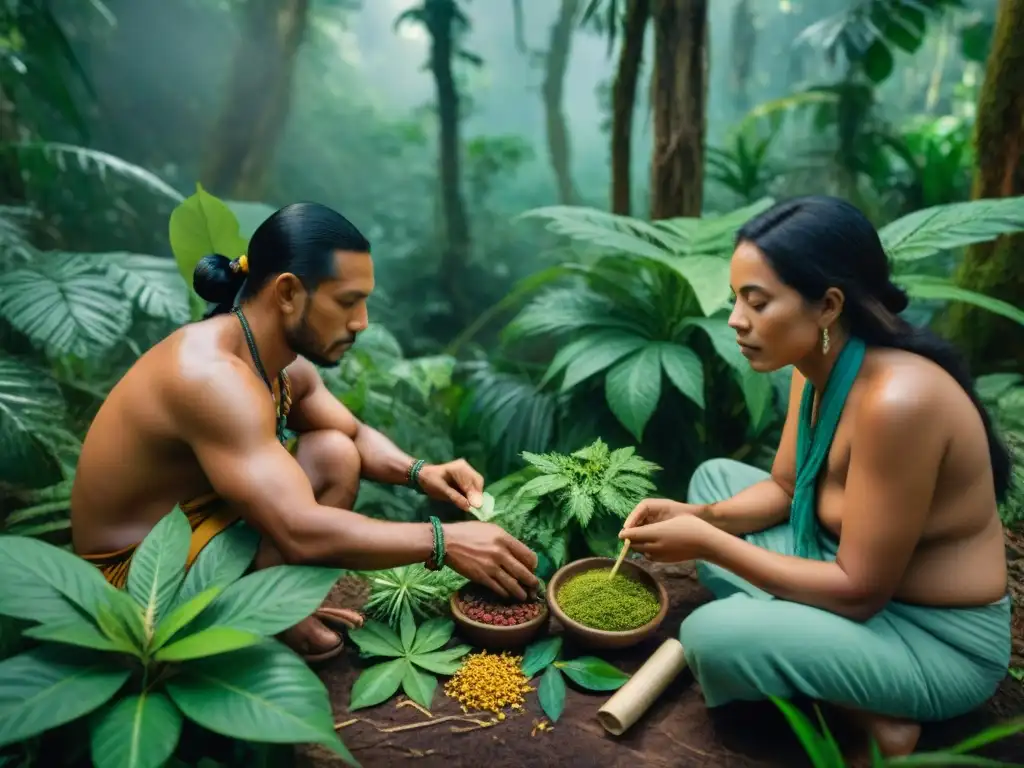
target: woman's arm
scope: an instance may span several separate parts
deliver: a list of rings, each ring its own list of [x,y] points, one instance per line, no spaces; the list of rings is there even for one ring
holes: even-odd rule
[[[724,532],[739,536],[766,529],[782,522],[788,518],[796,478],[796,435],[800,402],[804,380],[794,367],[791,383],[787,414],[770,478],[760,482],[723,501],[706,506],[697,515]]]
[[[808,604],[863,622],[883,608],[897,590],[921,536],[931,506],[938,470],[948,445],[941,419],[935,418],[936,406],[920,381],[891,379],[880,389],[865,394],[856,419],[850,465],[845,485],[840,546],[836,562],[829,563],[782,555],[761,548],[709,526],[691,532],[697,556],[729,570],[779,598]]]

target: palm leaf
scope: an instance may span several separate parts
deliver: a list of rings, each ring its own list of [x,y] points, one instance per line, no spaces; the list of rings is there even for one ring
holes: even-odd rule
[[[97,175],[102,181],[109,173],[137,182],[146,188],[175,202],[181,202],[184,198],[181,194],[153,173],[139,166],[105,152],[75,145],[49,142],[27,142],[10,145],[11,149],[17,153],[21,164],[42,163],[56,166],[60,171],[65,171],[73,165],[82,172]]]
[[[52,456],[55,439],[65,412],[65,405],[61,391],[55,381],[44,371],[27,361],[12,357],[0,358],[0,478],[13,483],[24,484],[26,471],[40,460]],[[57,471],[56,462],[51,459],[49,469]]]
[[[173,259],[133,253],[92,254],[109,263],[110,280],[121,287],[126,297],[137,305],[143,312],[152,317],[166,319],[177,324],[185,324],[190,318],[188,289]]]
[[[892,260],[905,262],[926,258],[940,252],[975,243],[989,241],[1003,234],[1024,230],[1024,196],[1006,198],[975,200],[932,207],[913,212],[883,227],[879,233],[884,247]]]
[[[563,235],[577,241],[589,243],[604,248],[639,256],[662,255],[664,251],[672,252],[675,245],[672,236],[651,224],[635,218],[610,213],[593,208],[572,206],[547,206],[526,211],[517,218],[540,218],[548,220],[547,229],[553,233]]]
[[[24,221],[36,215],[31,209],[19,207],[0,205],[0,264],[6,259],[13,261],[27,261],[31,259],[35,252],[24,229]]]
[[[643,334],[645,329],[633,322],[616,316],[614,303],[594,292],[584,289],[563,288],[550,290],[534,298],[506,327],[502,334],[504,342],[508,343],[550,334],[559,335],[589,328],[617,328]]]
[[[87,258],[78,254],[63,254],[54,252],[42,255],[29,266],[13,270],[0,275],[0,315],[51,356],[72,355],[83,358],[112,347],[124,338],[130,324],[131,306],[120,287],[113,283]]]
[[[904,275],[896,278],[896,282],[902,283],[908,294],[915,298],[928,300],[957,301],[969,304],[1009,319],[1024,326],[1024,311],[1008,303],[990,296],[960,287],[946,279],[924,275]]]

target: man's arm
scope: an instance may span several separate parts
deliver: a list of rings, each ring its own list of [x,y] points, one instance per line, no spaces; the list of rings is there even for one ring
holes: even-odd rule
[[[363,476],[370,480],[392,484],[404,484],[414,460],[380,432],[359,421],[325,386],[316,368],[308,361],[300,357],[287,369],[292,383],[293,404],[289,416],[289,426],[301,432],[327,429],[338,430],[352,439],[360,455]]]
[[[841,539],[836,561],[828,563],[777,554],[713,529],[707,529],[702,547],[705,559],[729,570],[778,597],[819,607],[863,622],[885,607],[899,586],[924,529],[933,496],[939,466],[947,446],[941,419],[935,418],[936,409],[913,381],[903,381],[866,395],[857,419],[852,456],[844,493]]]
[[[275,438],[274,418],[263,385],[238,362],[225,361],[205,366],[203,372],[179,383],[182,391],[171,410],[216,494],[239,510],[244,519],[276,545],[287,563],[317,563],[347,568],[374,570],[427,561],[433,553],[433,532],[430,523],[405,523],[376,520],[351,511],[318,505],[308,479],[295,460]],[[469,521],[444,525],[446,563],[470,580],[486,585],[499,594],[525,599],[527,591],[536,589],[536,556],[524,545],[490,522]]]

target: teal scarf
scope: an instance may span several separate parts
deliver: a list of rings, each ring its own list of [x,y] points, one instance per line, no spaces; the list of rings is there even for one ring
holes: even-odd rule
[[[794,539],[795,554],[799,557],[822,560],[819,538],[819,529],[816,506],[817,480],[828,454],[849,393],[860,369],[865,355],[865,344],[861,339],[850,337],[837,358],[820,399],[817,422],[813,425],[814,386],[807,381],[803,390],[799,414],[797,441],[797,468],[795,490],[790,512],[790,522]]]

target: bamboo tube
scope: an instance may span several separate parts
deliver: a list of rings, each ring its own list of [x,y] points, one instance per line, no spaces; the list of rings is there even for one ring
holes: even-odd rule
[[[645,713],[658,697],[686,666],[686,661],[683,647],[677,639],[671,638],[665,641],[644,664],[598,711],[597,718],[606,731],[617,736],[625,732]]]
[[[614,577],[618,571],[626,555],[631,543],[629,539],[625,539],[622,548],[614,565],[608,577],[610,579]]]

